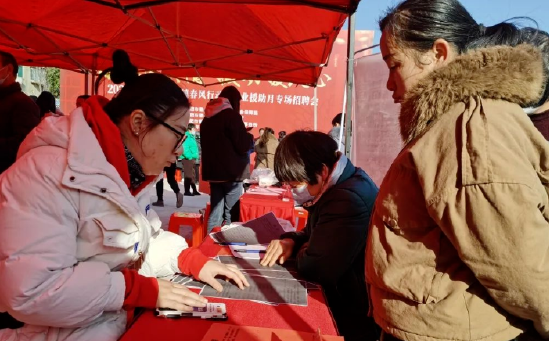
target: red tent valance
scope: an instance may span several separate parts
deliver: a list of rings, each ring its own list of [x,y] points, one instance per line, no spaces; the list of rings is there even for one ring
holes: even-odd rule
[[[209,0],[190,2],[163,0],[144,1],[140,0],[0,0],[0,49],[14,54],[22,65],[50,66],[79,71],[103,70],[111,65],[111,54],[116,49],[125,49],[129,54],[133,63],[142,70],[159,71],[176,78],[190,77],[198,83],[207,85],[203,78],[215,77],[220,78],[274,80],[314,85],[329,57],[334,40],[347,17],[347,12],[356,8],[357,3],[343,0],[292,1],[264,0]],[[339,8],[340,12],[320,9],[327,6]]]

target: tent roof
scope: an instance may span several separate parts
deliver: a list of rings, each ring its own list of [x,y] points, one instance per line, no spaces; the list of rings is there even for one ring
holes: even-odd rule
[[[302,5],[305,1],[253,0],[197,0],[193,2],[182,2],[167,0],[97,0],[90,1],[78,0],[0,0],[0,49],[12,53],[22,65],[50,66],[79,71],[102,70],[111,66],[111,55],[115,49],[123,49],[128,52],[133,63],[142,70],[160,71],[173,77],[189,77],[196,83],[208,85],[203,78],[242,79],[275,80],[314,85],[327,61],[334,41],[348,14]],[[318,0],[310,2],[340,8],[344,12],[356,8],[356,3],[348,0]]]

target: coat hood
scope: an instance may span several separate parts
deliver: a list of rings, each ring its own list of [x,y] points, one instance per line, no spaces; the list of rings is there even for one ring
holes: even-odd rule
[[[44,118],[36,128],[28,134],[18,151],[17,157],[18,159],[29,151],[42,146],[53,146],[65,149],[67,149],[69,144],[69,133],[70,129],[69,116],[62,116],[58,117],[53,116]]]
[[[205,109],[205,117],[209,118],[214,116],[220,112],[226,109],[232,109],[229,99],[221,97],[219,97],[219,98],[211,100],[207,105]]]
[[[427,130],[429,124],[448,111],[454,104],[465,101],[469,98],[478,96],[486,99],[503,100],[523,106],[527,106],[538,100],[543,92],[545,79],[543,73],[543,67],[541,54],[536,48],[529,45],[521,45],[516,47],[500,46],[476,50],[460,56],[445,66],[432,72],[407,93],[402,104],[399,118],[402,138],[406,144]]]

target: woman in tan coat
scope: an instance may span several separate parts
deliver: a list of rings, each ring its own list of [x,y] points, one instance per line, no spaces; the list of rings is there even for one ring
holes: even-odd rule
[[[275,152],[279,144],[278,140],[274,134],[274,130],[268,127],[264,128],[264,132],[256,142],[255,147],[256,156],[255,159],[255,168],[265,168],[274,169],[274,162]]]
[[[404,147],[391,166],[380,188],[371,221],[366,254],[366,275],[373,316],[384,332],[383,340],[462,340],[509,341],[521,335],[548,338],[548,203],[548,144],[520,107],[539,101],[544,87],[541,55],[537,49],[524,45],[513,47],[501,46],[466,52],[469,39],[478,39],[497,31],[499,27],[486,28],[476,23],[457,0],[406,0],[390,11],[381,21],[381,51],[390,71],[387,86],[396,102],[401,103],[400,124]]]

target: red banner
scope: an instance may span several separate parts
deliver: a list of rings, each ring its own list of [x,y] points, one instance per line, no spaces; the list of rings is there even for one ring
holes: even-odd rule
[[[332,118],[342,111],[344,90],[346,75],[347,49],[347,31],[341,31],[335,42],[328,65],[319,79],[316,91],[310,87],[285,82],[246,80],[234,81],[224,84],[212,86],[206,88],[180,79],[174,79],[190,99],[192,104],[190,122],[200,124],[204,115],[204,108],[209,100],[217,97],[220,91],[227,85],[233,85],[238,88],[242,95],[241,112],[245,124],[249,127],[254,127],[253,134],[258,136],[258,127],[272,127],[276,133],[283,130],[289,133],[298,129],[315,129],[326,132],[330,131]],[[65,114],[74,110],[77,96],[84,93],[84,75],[69,71],[61,70],[61,109]],[[373,31],[356,31],[356,51],[372,45],[374,35]],[[114,85],[107,79],[100,88],[99,93],[109,98],[118,92],[122,85]],[[200,77],[186,79],[200,84]],[[317,104],[317,116],[315,120],[315,104]],[[206,83],[217,82],[210,78]],[[218,83],[227,79],[217,79]]]

